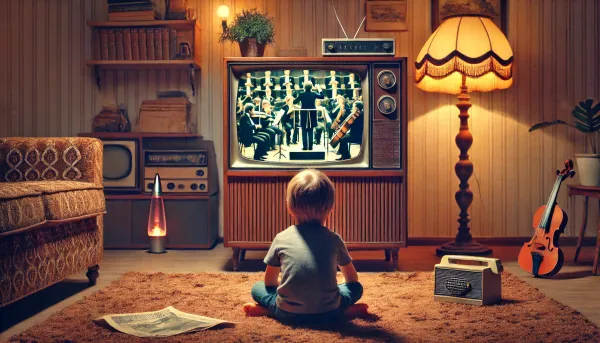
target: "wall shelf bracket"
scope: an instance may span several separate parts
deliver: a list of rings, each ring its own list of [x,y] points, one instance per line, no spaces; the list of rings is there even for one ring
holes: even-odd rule
[[[94,66],[93,71],[94,69],[94,74],[96,82],[98,89],[100,89],[101,82],[100,73],[100,67],[98,66]]]
[[[196,80],[196,73],[194,64],[190,64],[189,67],[189,78],[190,86],[192,91],[192,95],[195,96]]]

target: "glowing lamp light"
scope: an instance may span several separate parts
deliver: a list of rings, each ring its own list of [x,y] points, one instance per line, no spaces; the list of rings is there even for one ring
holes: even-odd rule
[[[148,221],[149,251],[151,253],[165,253],[166,237],[166,233],[167,231],[163,197],[162,196],[161,183],[159,174],[156,173],[154,181],[150,205],[149,217]]]
[[[221,19],[222,23],[223,31],[226,31],[227,29],[227,19],[229,15],[229,10],[228,6],[224,5],[222,5],[218,7],[217,12],[218,17]]]

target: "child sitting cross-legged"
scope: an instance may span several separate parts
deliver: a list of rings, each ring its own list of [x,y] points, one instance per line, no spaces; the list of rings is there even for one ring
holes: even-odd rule
[[[264,282],[257,282],[251,290],[251,294],[256,303],[247,303],[242,307],[247,316],[272,316],[282,321],[305,322],[320,322],[367,315],[368,306],[364,304],[354,304],[361,298],[363,290],[345,244],[341,237],[323,225],[334,205],[334,186],[328,177],[316,170],[308,169],[296,174],[287,187],[286,202],[288,210],[298,224],[285,229],[276,236],[264,260],[267,265]],[[346,282],[338,285],[336,279],[338,265]],[[278,279],[281,271],[281,283]]]

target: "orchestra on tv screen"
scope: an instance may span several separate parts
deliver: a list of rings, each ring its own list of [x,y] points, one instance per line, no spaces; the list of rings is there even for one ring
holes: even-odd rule
[[[238,139],[242,146],[254,146],[253,159],[265,161],[276,154],[269,155],[269,151],[281,151],[282,146],[303,151],[323,150],[330,151],[336,156],[335,160],[340,161],[351,159],[360,149],[364,128],[364,107],[362,99],[361,82],[356,74],[337,71],[292,70],[274,71],[247,73],[241,77],[238,89],[236,110],[238,126]],[[351,144],[357,145],[358,149],[350,150]]]

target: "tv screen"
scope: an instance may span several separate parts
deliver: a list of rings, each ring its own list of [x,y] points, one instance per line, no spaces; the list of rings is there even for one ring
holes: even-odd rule
[[[362,67],[361,72],[352,72],[352,68],[331,70],[322,65],[314,66],[307,65],[288,69],[282,68],[255,67],[230,74],[230,98],[232,150],[232,167],[239,166],[257,167],[266,166],[304,166],[308,165],[323,166],[344,165],[357,167],[366,166],[368,162],[365,146],[368,142],[369,122],[368,105],[362,97],[368,95],[367,69]]]
[[[120,180],[128,178],[132,174],[133,165],[132,167],[133,159],[132,152],[129,146],[122,144],[118,144],[104,143],[103,164],[103,176],[105,180]]]

